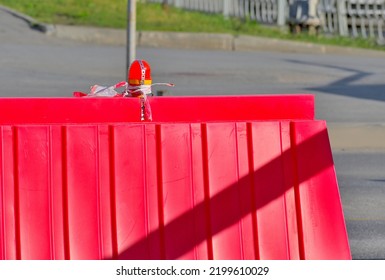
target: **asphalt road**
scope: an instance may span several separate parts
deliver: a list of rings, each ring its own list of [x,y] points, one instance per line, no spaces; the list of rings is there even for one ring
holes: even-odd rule
[[[358,259],[385,259],[385,101],[385,56],[359,56],[335,54],[307,54],[267,51],[240,52],[204,50],[188,50],[168,48],[138,48],[138,57],[148,60],[152,67],[152,77],[155,82],[173,82],[177,87],[165,91],[165,95],[206,95],[311,93],[316,95],[316,118],[327,120],[330,130],[333,152],[353,258]],[[30,29],[26,22],[0,10],[0,96],[5,97],[72,96],[73,91],[87,91],[92,84],[110,85],[125,79],[126,51],[124,46],[85,43],[60,39]]]

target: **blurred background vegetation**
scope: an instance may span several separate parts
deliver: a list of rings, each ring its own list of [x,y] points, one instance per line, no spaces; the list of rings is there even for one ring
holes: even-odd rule
[[[137,31],[164,31],[187,32],[228,33],[236,35],[240,34],[310,42],[315,43],[354,47],[384,50],[384,48],[377,45],[374,40],[333,36],[302,34],[291,34],[287,30],[276,27],[259,24],[254,21],[231,18],[226,19],[221,15],[217,15],[183,10],[170,6],[166,8],[160,4],[154,3],[145,3],[137,2]],[[127,22],[127,0],[14,0],[0,0],[0,4],[4,5],[33,17],[40,22],[52,24],[79,25],[125,29]]]

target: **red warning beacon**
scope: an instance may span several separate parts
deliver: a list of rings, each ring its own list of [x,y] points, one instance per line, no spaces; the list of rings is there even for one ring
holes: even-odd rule
[[[151,73],[151,69],[149,64],[144,60],[136,60],[131,63],[129,70],[128,77],[128,85],[126,94],[135,97],[139,97],[141,100],[141,120],[152,120],[152,114],[150,104],[146,96],[152,94],[152,86],[157,85],[174,86],[174,84],[168,83],[152,83]]]
[[[106,86],[94,85],[90,87],[90,93],[74,92],[73,95],[77,97],[127,97],[131,96],[140,98],[141,114],[141,120],[152,121],[152,114],[149,99],[146,97],[152,93],[152,86],[160,85],[173,87],[175,85],[171,83],[152,83],[151,74],[151,69],[149,64],[144,60],[135,60],[130,66],[128,77],[128,82],[124,81],[118,83],[112,86]],[[126,89],[122,92],[119,92],[118,89],[123,87]]]
[[[151,94],[152,79],[151,78],[151,69],[149,64],[144,60],[136,60],[131,63],[128,75],[128,85],[129,83],[128,91],[132,96],[136,97],[148,94]]]

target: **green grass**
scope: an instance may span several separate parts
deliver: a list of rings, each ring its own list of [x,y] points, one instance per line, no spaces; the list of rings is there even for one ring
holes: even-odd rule
[[[24,13],[36,19],[41,22],[47,23],[58,24],[83,25],[124,28],[126,21],[126,0],[0,0],[0,4],[4,5]]]
[[[318,36],[305,34],[293,35],[289,33],[272,26],[265,26],[250,20],[226,19],[221,15],[208,14],[204,13],[188,11],[171,7],[166,10],[162,8],[160,4],[149,3],[145,4],[137,2],[137,29],[141,31],[165,31],[188,32],[227,33],[237,35],[241,34],[302,41],[313,43],[374,49],[385,50],[385,48],[377,45],[374,40],[358,39],[335,37]],[[41,22],[55,24],[81,25],[118,28],[126,28],[127,20],[127,0],[0,0],[0,4],[7,6],[27,14]]]

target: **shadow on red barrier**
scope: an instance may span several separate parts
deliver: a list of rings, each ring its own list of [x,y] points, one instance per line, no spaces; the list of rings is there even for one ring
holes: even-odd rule
[[[102,125],[25,125],[1,127],[0,218],[0,259],[351,259],[350,252],[333,161],[325,121],[257,121],[247,122],[155,124],[145,123]]]
[[[188,211],[164,224],[164,213],[160,212],[159,217],[161,221],[158,228],[119,253],[115,250],[113,259],[173,259],[184,258],[188,252],[193,252],[194,258],[202,257],[196,248],[198,246],[205,246],[203,259],[240,259],[244,258],[257,259],[351,259],[350,252],[330,148],[326,126],[314,135],[302,141],[296,131],[295,123],[290,125],[290,147],[279,156],[256,168],[251,155],[253,151],[253,143],[250,137],[247,146],[249,156],[248,165],[249,173],[210,198],[210,190],[214,182],[209,179],[210,167],[204,166],[205,200]],[[207,146],[207,138],[203,124],[203,157],[210,161],[210,156]],[[233,234],[225,231],[230,228],[236,231],[238,226],[239,237]],[[276,171],[285,169],[286,174],[280,174]],[[251,124],[248,124],[248,133],[251,133]],[[276,205],[269,209],[264,209],[275,203]],[[196,222],[203,218],[205,223]],[[282,214],[275,210],[283,210]],[[159,196],[165,195],[160,191]],[[246,232],[246,228],[252,231]],[[162,202],[159,207],[163,208]]]

